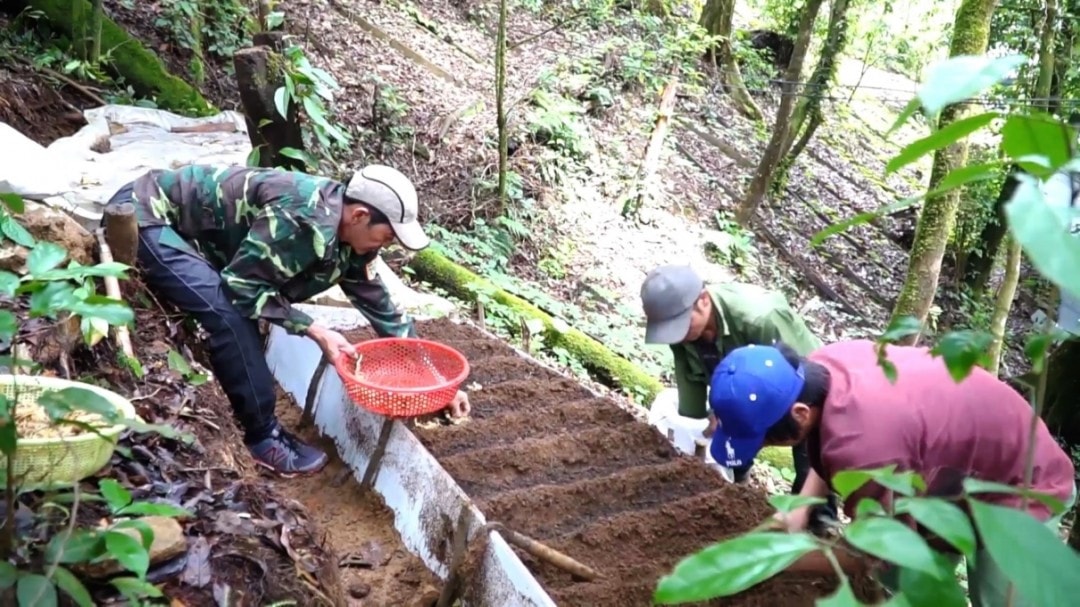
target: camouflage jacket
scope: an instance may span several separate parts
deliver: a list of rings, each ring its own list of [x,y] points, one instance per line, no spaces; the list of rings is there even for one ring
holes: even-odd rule
[[[266,319],[282,326],[291,333],[301,334],[313,323],[313,318],[290,305],[309,298],[337,284],[380,336],[415,336],[414,324],[396,309],[383,282],[373,270],[377,251],[361,255],[338,241],[338,226],[343,204],[344,184],[330,179],[281,170],[192,165],[174,171],[154,170],[134,181],[132,194],[140,227],[171,226],[180,238],[163,229],[160,243],[196,253],[218,268],[233,304],[245,317]]]

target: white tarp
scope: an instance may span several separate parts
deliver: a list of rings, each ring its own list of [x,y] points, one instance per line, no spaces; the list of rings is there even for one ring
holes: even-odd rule
[[[88,124],[72,136],[59,139],[44,147],[28,139],[6,124],[0,123],[0,193],[15,193],[75,212],[82,221],[92,221],[99,217],[99,208],[123,185],[149,170],[174,168],[193,163],[244,164],[251,148],[243,115],[230,111],[206,118],[189,118],[156,109],[117,105],[107,105],[83,112]],[[195,127],[221,124],[226,129],[212,132],[176,132]],[[105,149],[101,154],[93,149]]]
[[[243,115],[230,110],[207,118],[189,118],[156,109],[117,105],[108,105],[83,112],[88,124],[72,136],[59,139],[45,148],[0,121],[0,193],[15,193],[68,211],[88,229],[96,226],[101,216],[100,209],[119,188],[151,169],[171,169],[194,163],[236,165],[245,164],[251,148]],[[416,292],[403,283],[379,258],[376,262],[376,270],[386,283],[394,301],[411,313],[422,316],[447,315],[455,306],[441,297]],[[350,305],[337,286],[321,295],[339,305]],[[213,132],[176,132],[206,125],[229,125]],[[106,149],[101,154],[93,149]],[[107,147],[99,147],[107,140]]]

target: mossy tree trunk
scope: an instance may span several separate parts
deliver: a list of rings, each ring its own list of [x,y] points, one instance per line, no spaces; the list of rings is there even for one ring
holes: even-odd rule
[[[1019,184],[1016,177],[1019,167],[1015,165],[1011,165],[994,204],[993,217],[985,223],[978,239],[979,246],[967,252],[958,268],[963,283],[976,295],[980,294],[985,290],[997,259],[1001,244],[1007,233],[1007,225],[1004,213],[1005,204],[1009,201]]]
[[[773,192],[781,191],[786,183],[788,171],[823,122],[822,101],[829,93],[839,65],[840,57],[846,48],[850,39],[848,15],[852,0],[831,0],[831,5],[826,37],[819,60],[793,112],[789,134],[781,153],[783,157],[775,174],[769,190]]]
[[[799,25],[791,61],[784,75],[784,81],[781,87],[781,99],[772,130],[772,135],[759,163],[746,195],[736,214],[736,220],[743,225],[747,225],[764,199],[789,137],[790,121],[795,98],[797,94],[796,87],[801,77],[803,62],[812,37],[814,23],[823,0],[807,0],[799,20]]]
[[[102,14],[100,29],[100,48],[110,54],[109,69],[124,78],[138,94],[154,97],[158,106],[174,112],[210,115],[217,112],[195,88],[168,72],[161,60],[141,43],[129,35],[123,28]],[[92,6],[89,0],[26,0],[25,5],[39,11],[44,15],[53,29],[75,41],[86,31],[92,12]]]
[[[749,93],[742,78],[738,64],[735,59],[731,42],[733,34],[732,28],[735,0],[707,0],[698,24],[711,35],[720,37],[716,45],[707,52],[707,59],[721,70],[721,79],[737,110],[745,116],[755,121],[763,121],[763,114]]]
[[[949,237],[955,227],[960,191],[954,190],[945,194],[926,199],[918,221],[905,281],[893,311],[893,320],[910,315],[921,323],[925,323],[938,286],[942,262]],[[956,15],[949,56],[984,54],[988,45],[990,19],[997,2],[993,0],[962,0]],[[967,143],[962,141],[935,152],[929,187],[932,191],[950,171],[967,163]],[[939,120],[939,128],[962,118],[965,112],[963,105],[953,105],[944,109]],[[911,343],[917,341],[919,335],[914,335],[904,341]]]
[[[629,396],[638,398],[647,406],[664,387],[658,380],[583,332],[568,326],[523,299],[495,286],[487,280],[429,248],[416,254],[408,264],[418,278],[444,290],[457,298],[474,303],[482,293],[521,319],[539,321],[543,326],[543,342],[546,347],[564,349],[583,365],[595,379],[610,386],[619,388]]]

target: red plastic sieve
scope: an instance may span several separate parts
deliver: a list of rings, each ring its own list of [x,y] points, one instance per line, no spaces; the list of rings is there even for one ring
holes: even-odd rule
[[[441,343],[415,338],[381,338],[363,341],[355,345],[355,355],[344,354],[335,361],[335,366],[350,398],[354,403],[376,413],[392,418],[408,418],[432,413],[446,407],[453,399],[460,385],[468,376],[470,368],[466,358],[458,351]]]

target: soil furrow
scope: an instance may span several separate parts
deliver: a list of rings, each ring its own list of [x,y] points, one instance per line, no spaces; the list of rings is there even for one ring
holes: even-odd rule
[[[474,499],[481,499],[494,493],[538,485],[568,483],[584,478],[601,476],[618,469],[664,462],[676,456],[674,448],[653,428],[640,424],[630,424],[617,428],[597,427],[581,431],[518,441],[506,446],[497,446],[467,452],[439,460],[443,466]]]
[[[773,513],[763,493],[749,487],[727,484],[703,461],[679,454],[657,429],[643,423],[631,423],[632,414],[608,398],[597,398],[582,385],[514,355],[512,350],[472,327],[440,319],[419,324],[418,334],[458,349],[469,358],[473,373],[470,379],[483,387],[470,390],[474,418],[463,424],[416,429],[421,441],[489,518],[531,536],[603,572],[605,578],[587,583],[517,552],[558,606],[627,607],[650,605],[657,582],[680,560],[711,543],[747,532]],[[784,575],[721,603],[741,606],[810,605],[836,587],[833,580]],[[876,598],[867,585],[856,584],[856,593],[866,602]]]
[[[466,451],[504,445],[520,440],[579,430],[597,426],[613,427],[636,421],[629,412],[612,408],[602,399],[595,398],[570,402],[554,406],[538,416],[534,410],[514,410],[496,415],[476,418],[459,425],[433,428],[419,428],[413,431],[436,458],[446,458]],[[511,435],[502,432],[503,427],[519,428],[519,432]]]
[[[564,485],[543,485],[496,495],[478,502],[478,506],[490,520],[500,521],[517,531],[536,537],[552,537],[571,534],[596,521],[620,514],[645,510],[725,486],[725,482],[716,471],[709,469],[686,457],[679,457],[666,463],[619,470],[608,476],[587,479]]]

